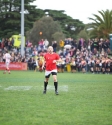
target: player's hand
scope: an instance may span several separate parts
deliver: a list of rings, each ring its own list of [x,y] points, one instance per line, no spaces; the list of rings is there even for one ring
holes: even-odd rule
[[[56,60],[53,60],[53,63],[56,63]]]
[[[42,70],[46,69],[44,68],[46,67],[42,66]]]

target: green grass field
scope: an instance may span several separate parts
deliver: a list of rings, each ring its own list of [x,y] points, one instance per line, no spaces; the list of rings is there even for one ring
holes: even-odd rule
[[[0,125],[112,125],[112,75],[95,74],[69,73],[58,73],[59,91],[59,96],[55,95],[54,91],[53,80],[51,76],[50,78],[47,94],[45,95],[42,93],[43,91],[44,71],[43,73],[30,71],[12,71],[11,74],[3,74],[3,71],[0,71]]]

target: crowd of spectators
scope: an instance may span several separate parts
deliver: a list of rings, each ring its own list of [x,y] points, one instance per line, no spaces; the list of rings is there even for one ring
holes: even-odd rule
[[[87,41],[86,41],[82,38],[81,38],[77,41],[71,38],[67,38],[64,40],[60,40],[59,44],[55,41],[52,42],[52,45],[54,49],[54,52],[57,52],[60,56],[62,59],[62,63],[57,63],[58,71],[58,72],[62,72],[70,70],[70,72],[74,73],[77,72],[81,72],[85,73],[89,72],[94,73],[99,73],[108,74],[112,72],[112,58],[110,48],[110,43],[109,39],[100,39],[94,38],[96,39],[90,39]],[[21,55],[21,47],[16,47],[14,46],[14,42],[13,38],[12,40],[5,38],[7,39],[2,39],[0,42],[0,62],[3,62],[3,56],[5,53],[6,48],[10,53],[12,57],[12,62],[26,62],[28,65],[28,70],[36,70],[36,67],[40,65],[39,62],[40,61],[43,59],[43,55],[47,52],[47,48],[49,44],[48,40],[46,38],[45,40],[41,39],[38,43],[38,44],[33,46],[31,42],[27,41],[24,49],[25,53],[23,58]]]
[[[65,62],[62,62],[66,64],[66,65],[69,64],[71,69],[71,72],[76,72],[76,71],[85,73],[86,72],[97,73],[110,74],[108,73],[112,72],[112,57],[108,54],[111,54],[110,47],[110,43],[109,39],[97,39],[97,38],[90,40],[86,41],[82,38],[81,37],[79,41],[74,40],[70,38],[66,39],[65,38],[63,49],[60,50],[59,53],[62,58],[62,60],[65,60]],[[60,70],[61,66],[60,63],[58,66]],[[62,70],[63,72],[63,69]]]

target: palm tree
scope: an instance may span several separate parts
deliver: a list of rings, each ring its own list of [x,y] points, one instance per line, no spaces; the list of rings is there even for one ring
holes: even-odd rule
[[[110,33],[112,33],[112,9],[111,11],[107,10],[105,11],[101,10],[103,11],[98,11],[101,16],[94,14],[92,15],[96,18],[88,18],[93,21],[93,22],[87,25],[86,29],[90,28],[92,30],[89,30],[89,34],[91,38],[95,37],[99,38],[103,37],[101,38],[108,38]]]

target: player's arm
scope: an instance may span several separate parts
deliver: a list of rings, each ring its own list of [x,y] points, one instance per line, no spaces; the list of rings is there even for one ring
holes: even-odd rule
[[[45,58],[43,58],[42,69],[46,68],[45,67]]]
[[[56,60],[53,60],[53,63],[61,63],[62,61],[62,59],[60,58]]]
[[[62,59],[60,58],[56,61],[60,63],[62,62]]]

